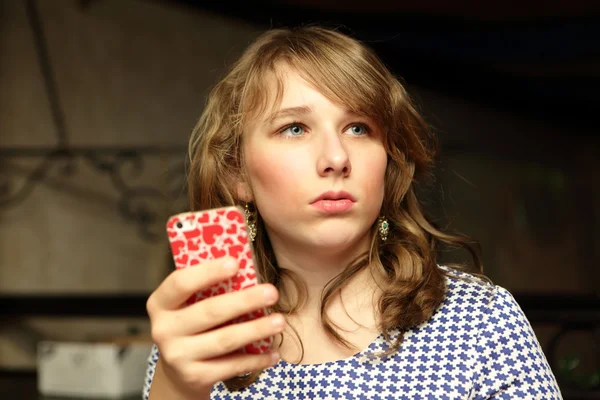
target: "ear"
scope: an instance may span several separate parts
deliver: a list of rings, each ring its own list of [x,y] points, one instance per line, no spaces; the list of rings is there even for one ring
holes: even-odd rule
[[[242,201],[247,202],[251,202],[253,199],[252,192],[249,186],[245,181],[241,180],[236,180],[234,184],[234,191],[237,198]]]

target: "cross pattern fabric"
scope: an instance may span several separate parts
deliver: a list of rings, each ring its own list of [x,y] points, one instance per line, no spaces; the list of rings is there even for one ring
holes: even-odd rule
[[[347,359],[319,364],[297,365],[282,360],[262,373],[254,384],[240,391],[230,392],[221,381],[213,387],[210,400],[285,399],[309,399],[420,400],[491,399],[495,400],[520,399],[563,399],[558,386],[537,339],[522,310],[507,290],[466,273],[440,266],[448,272],[446,298],[430,320],[406,332],[404,341],[398,351],[382,359],[376,354],[389,348],[382,334],[364,350]],[[155,345],[149,358],[143,398],[147,400],[159,352]],[[394,329],[389,332],[392,340],[398,336],[400,330]]]

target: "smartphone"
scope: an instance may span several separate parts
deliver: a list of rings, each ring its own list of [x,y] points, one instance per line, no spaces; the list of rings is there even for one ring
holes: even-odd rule
[[[260,284],[256,271],[252,248],[249,242],[249,237],[243,209],[235,206],[207,210],[181,213],[170,217],[167,222],[166,227],[174,262],[177,269],[192,267],[201,267],[202,262],[223,257],[228,255],[238,259],[240,267],[238,273],[233,277],[197,293],[188,299],[188,305],[207,298],[245,289]],[[246,353],[255,354],[264,353],[270,349],[273,341],[271,337],[248,345],[239,350]],[[262,317],[267,314],[267,310],[263,308],[237,318],[223,325],[248,321]]]

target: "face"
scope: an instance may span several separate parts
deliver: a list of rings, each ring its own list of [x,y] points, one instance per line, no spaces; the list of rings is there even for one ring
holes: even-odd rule
[[[310,85],[291,69],[282,67],[285,89],[280,103],[267,108],[268,112],[258,117],[244,130],[243,148],[250,187],[242,184],[239,195],[243,199],[253,201],[265,223],[268,234],[275,250],[284,246],[298,246],[335,252],[360,248],[363,252],[368,245],[370,229],[380,213],[384,191],[384,178],[387,162],[387,156],[376,124],[366,118],[350,113],[343,105],[334,103]],[[271,94],[275,93],[277,80],[274,76],[270,82]]]

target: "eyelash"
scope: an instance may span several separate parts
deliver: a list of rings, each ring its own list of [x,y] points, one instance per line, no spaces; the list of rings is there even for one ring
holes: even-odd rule
[[[348,130],[349,128],[354,126],[358,126],[362,127],[365,131],[365,135],[353,135],[356,136],[364,136],[370,134],[372,130],[369,125],[361,122],[355,122],[348,125],[344,131]],[[297,126],[302,127],[302,129],[307,130],[305,125],[297,121],[295,121],[279,129],[277,133],[281,135],[287,130],[292,127]],[[301,135],[288,135],[287,138],[293,138],[303,136]]]

